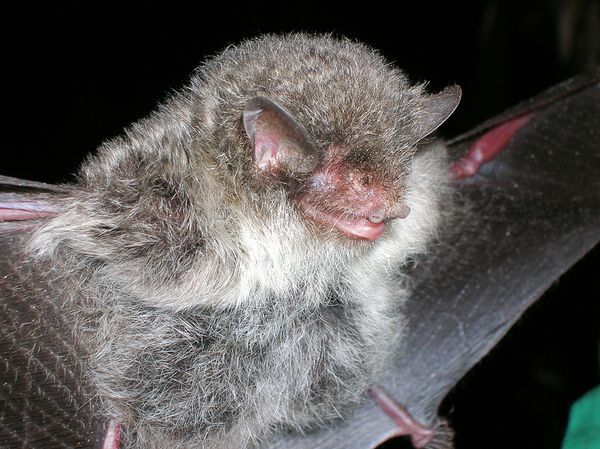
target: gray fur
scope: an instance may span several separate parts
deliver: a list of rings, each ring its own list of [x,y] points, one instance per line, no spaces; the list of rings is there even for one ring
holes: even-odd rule
[[[444,149],[440,146],[414,146],[419,134],[419,121],[429,106],[422,86],[409,84],[405,76],[371,49],[351,41],[299,34],[284,37],[266,36],[228,49],[199,68],[188,88],[163,105],[153,115],[129,128],[123,137],[108,142],[84,164],[61,213],[36,232],[29,249],[61,291],[74,318],[75,335],[107,416],[122,419],[126,430],[125,446],[145,448],[189,447],[224,448],[255,446],[281,428],[305,429],[343,416],[378,378],[401,339],[405,323],[400,309],[408,296],[408,284],[400,270],[416,253],[423,252],[436,231],[448,190]],[[391,221],[382,237],[374,242],[354,241],[306,221],[298,211],[285,183],[267,182],[257,174],[241,119],[247,100],[263,95],[284,106],[305,129],[318,148],[343,147],[346,160],[361,154],[361,162],[401,184],[402,199],[412,210],[407,218]]]

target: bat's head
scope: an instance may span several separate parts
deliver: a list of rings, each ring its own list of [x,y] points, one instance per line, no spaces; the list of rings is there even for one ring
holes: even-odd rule
[[[284,39],[272,36],[248,42],[226,52],[207,66],[203,77],[213,94],[207,97],[218,99],[215,116],[227,117],[218,121],[228,132],[220,136],[219,141],[225,142],[225,151],[231,159],[239,159],[253,186],[285,189],[296,208],[316,233],[372,241],[382,236],[389,220],[405,218],[411,211],[405,200],[406,178],[411,169],[411,162],[420,142],[446,120],[456,107],[460,98],[460,87],[452,86],[437,94],[427,95],[420,85],[411,85],[403,74],[370,49],[358,43],[326,37],[295,35]]]

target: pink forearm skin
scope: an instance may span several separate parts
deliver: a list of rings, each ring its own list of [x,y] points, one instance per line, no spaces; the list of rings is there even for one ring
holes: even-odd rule
[[[407,410],[392,397],[386,390],[381,387],[375,387],[368,392],[374,401],[397,425],[397,431],[394,436],[409,436],[414,447],[418,449],[427,446],[434,436],[433,430],[426,427],[415,421]]]
[[[454,163],[451,167],[451,172],[457,180],[472,176],[477,173],[482,165],[497,156],[503,149],[508,142],[519,129],[531,119],[534,113],[529,113],[517,117],[503,123],[491,129],[473,143],[466,155],[460,160]]]
[[[111,419],[107,427],[102,449],[120,449],[121,431],[121,421],[115,419]]]

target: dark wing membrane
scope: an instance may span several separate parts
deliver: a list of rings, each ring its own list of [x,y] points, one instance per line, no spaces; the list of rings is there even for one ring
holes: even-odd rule
[[[600,234],[600,72],[569,81],[540,96],[538,102],[528,102],[454,141],[448,151],[458,159],[487,131],[525,113],[532,113],[531,118],[508,142],[501,153],[482,167],[476,175],[459,182],[460,197],[456,220],[444,232],[437,246],[414,270],[415,289],[407,310],[410,320],[410,332],[401,355],[384,383],[385,388],[420,422],[435,426],[440,402],[470,368],[489,352],[522,314],[555,280],[599,242]],[[393,421],[370,401],[366,402],[347,422],[304,436],[290,436],[273,444],[272,448],[371,448],[396,434]]]
[[[90,402],[91,390],[83,378],[80,363],[73,349],[69,320],[60,306],[59,298],[48,297],[39,273],[32,273],[23,262],[22,248],[31,231],[43,221],[57,212],[57,200],[66,190],[60,187],[0,176],[0,448],[91,448],[99,446],[102,420],[97,419]]]

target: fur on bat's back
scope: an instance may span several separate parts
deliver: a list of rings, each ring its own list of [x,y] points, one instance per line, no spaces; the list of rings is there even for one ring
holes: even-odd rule
[[[414,254],[423,251],[440,221],[440,203],[446,192],[444,151],[437,147],[404,156],[409,167],[405,195],[412,214],[389,224],[386,234],[375,243],[354,241],[306,223],[280,185],[263,185],[253,178],[251,153],[232,117],[241,114],[243,92],[249,93],[248,67],[235,58],[222,56],[198,72],[189,89],[169,100],[155,114],[130,128],[125,136],[106,143],[84,166],[68,199],[61,202],[62,212],[36,232],[30,244],[31,253],[51,278],[74,318],[76,338],[107,416],[124,420],[128,446],[151,447],[230,447],[234,440],[241,447],[267,437],[272,429],[282,427],[302,428],[336,418],[373,385],[399,341],[405,322],[399,310],[408,292],[398,268]],[[372,79],[388,74],[389,86],[371,86],[378,97],[365,96],[365,116],[402,78],[366,47],[328,38],[298,35],[288,39],[270,37],[243,45],[239,53],[254,53],[259,60],[245,62],[276,66],[282,52],[321,50],[323,76],[346,60],[359,78]],[[279,101],[299,96],[298,87],[289,80],[276,88]],[[217,83],[224,76],[244,76],[246,85],[237,92]],[[365,129],[380,128],[381,117],[359,118]],[[238,103],[227,116],[223,96]],[[382,131],[381,142],[394,140],[396,131]],[[418,106],[418,88],[404,95]],[[388,101],[400,101],[397,92]]]

